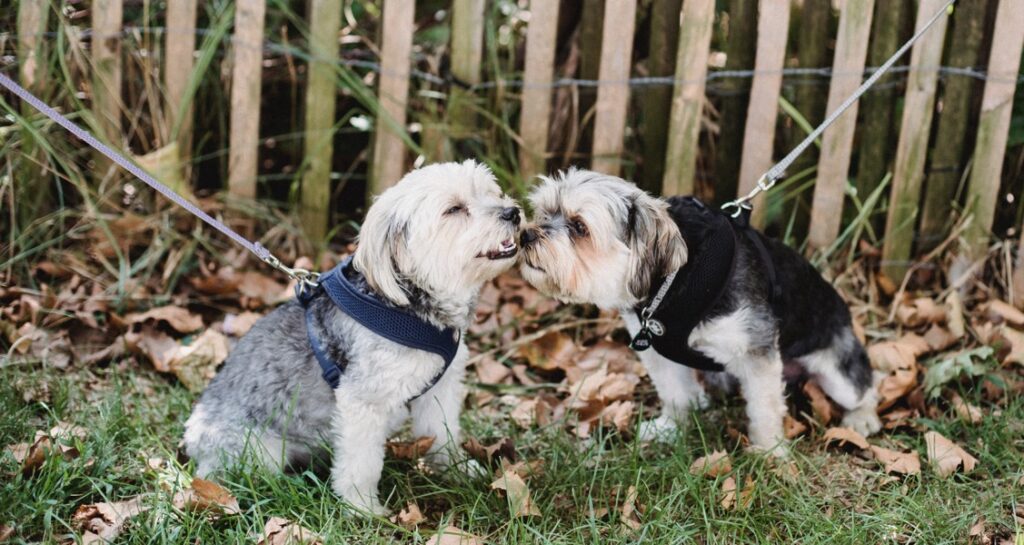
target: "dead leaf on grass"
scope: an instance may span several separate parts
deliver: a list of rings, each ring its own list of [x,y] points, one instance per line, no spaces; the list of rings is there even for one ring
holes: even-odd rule
[[[215,515],[233,515],[241,513],[237,499],[227,490],[214,482],[199,478],[193,478],[191,485],[188,489],[182,490],[175,494],[171,503],[178,509],[200,512],[208,512]]]
[[[106,543],[115,540],[129,520],[147,510],[148,506],[143,505],[141,496],[137,496],[128,500],[117,502],[92,504],[79,506],[72,517],[72,523],[83,532],[82,543]]]
[[[171,370],[186,387],[193,393],[198,393],[202,391],[214,376],[218,367],[227,358],[229,351],[229,343],[227,337],[214,329],[207,329],[189,344],[179,347],[169,364]]]
[[[440,532],[431,537],[426,543],[426,545],[484,545],[484,540],[479,537],[458,528],[450,525]]]
[[[944,350],[955,344],[960,339],[947,329],[937,324],[933,324],[924,335],[924,339],[928,344],[932,352]]]
[[[992,300],[983,307],[989,320],[997,323],[1004,322],[1017,326],[1024,326],[1024,313],[1006,302],[999,300]]]
[[[426,519],[418,505],[414,502],[409,502],[405,508],[401,510],[398,514],[391,518],[391,521],[400,525],[408,529],[413,529]]]
[[[838,442],[840,446],[846,444],[850,444],[862,449],[869,449],[870,445],[864,436],[850,428],[844,427],[832,427],[825,431],[823,438],[827,446],[833,442]]]
[[[14,527],[3,523],[0,527],[0,543],[6,542],[8,540],[13,536],[14,532]]]
[[[915,475],[919,474],[921,469],[920,458],[917,452],[913,451],[906,453],[895,451],[877,446],[871,445],[870,449],[875,459],[882,463],[886,473],[895,473],[905,475]]]
[[[250,311],[245,311],[238,314],[226,314],[221,325],[221,331],[227,335],[239,338],[245,335],[262,316],[261,314]]]
[[[815,417],[821,425],[828,425],[832,420],[834,416],[833,406],[831,401],[814,379],[804,383],[803,390],[811,405]]]
[[[641,524],[639,515],[641,508],[637,502],[637,490],[635,486],[631,485],[627,490],[625,498],[619,509],[620,519],[623,528],[628,531],[634,531],[640,528]]]
[[[412,441],[389,441],[386,445],[388,453],[394,458],[415,461],[422,457],[428,452],[435,442],[435,438],[431,436],[419,437]]]
[[[702,476],[710,478],[715,478],[729,473],[732,469],[731,459],[725,451],[718,450],[713,452],[709,455],[700,457],[692,463],[689,469],[690,474],[696,476]]]
[[[722,496],[720,503],[721,507],[726,510],[730,510],[735,505],[737,484],[734,478],[730,476],[723,480],[721,488]]]
[[[978,460],[956,444],[935,431],[929,431],[924,434],[929,462],[937,474],[942,477],[947,477],[955,473],[958,468],[963,467],[964,473],[969,473],[975,468]]]
[[[502,438],[487,446],[483,445],[477,438],[471,436],[464,442],[462,446],[470,456],[479,462],[487,466],[491,466],[495,462],[500,459],[515,462],[517,457],[513,441],[509,438]]]
[[[538,508],[533,504],[528,486],[519,474],[511,471],[503,471],[503,474],[490,484],[491,489],[505,491],[513,517],[540,516],[541,514]]]
[[[947,310],[944,305],[939,305],[931,297],[920,297],[909,303],[898,304],[896,311],[896,317],[902,324],[911,327],[916,327],[924,324],[941,322],[946,319],[947,314]]]
[[[171,305],[166,306],[155,307],[145,312],[128,314],[124,319],[127,324],[132,325],[144,323],[150,320],[167,323],[172,328],[180,333],[190,333],[201,329],[204,325],[201,316],[195,314],[184,308]]]
[[[998,330],[999,336],[1010,349],[1000,362],[1004,365],[1015,363],[1020,366],[1024,366],[1024,333],[1008,327],[1004,326]]]
[[[553,331],[545,334],[534,342],[519,347],[519,354],[526,359],[530,366],[534,368],[549,371],[556,369],[566,369],[571,363],[572,357],[576,350],[576,346],[572,338],[563,332]]]
[[[963,420],[973,424],[978,424],[982,422],[984,414],[980,408],[965,401],[958,394],[954,393],[950,397],[950,402],[959,417]]]
[[[808,427],[805,423],[787,414],[784,417],[784,434],[787,439],[793,439],[803,434],[807,431]]]
[[[511,382],[512,370],[499,362],[492,357],[485,356],[474,364],[477,375],[481,383],[486,384],[505,384]]]
[[[271,517],[267,521],[257,545],[322,545],[323,539],[320,535],[296,523],[281,517]]]

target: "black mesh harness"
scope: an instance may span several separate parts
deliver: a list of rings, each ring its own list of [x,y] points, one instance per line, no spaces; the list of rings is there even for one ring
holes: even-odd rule
[[[629,343],[633,349],[642,351],[652,347],[661,355],[677,363],[696,369],[707,371],[725,371],[724,366],[689,346],[689,338],[692,332],[705,318],[721,297],[735,270],[738,237],[745,236],[752,242],[766,271],[770,300],[773,305],[779,300],[780,292],[773,263],[761,235],[749,225],[749,209],[734,218],[708,207],[695,197],[685,197],[676,201],[672,206],[681,208],[674,217],[688,246],[688,262],[675,275],[662,278],[657,286],[652,286],[652,293],[658,293],[666,281],[671,282],[661,302],[654,297],[634,309],[642,327]]]

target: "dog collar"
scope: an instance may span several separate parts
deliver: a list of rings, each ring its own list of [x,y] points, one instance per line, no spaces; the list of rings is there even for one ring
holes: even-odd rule
[[[325,293],[339,309],[363,326],[380,336],[407,347],[432,353],[441,356],[444,361],[444,366],[423,391],[412,399],[416,399],[436,384],[452,362],[458,350],[461,333],[453,328],[440,328],[402,309],[389,305],[379,298],[359,290],[345,275],[351,267],[351,256],[332,270],[321,275],[317,287],[297,289],[297,297],[306,309],[306,325],[311,347],[317,360],[321,367],[323,379],[335,389],[338,385],[345,366],[336,363],[327,355],[313,330],[309,302],[321,293]]]

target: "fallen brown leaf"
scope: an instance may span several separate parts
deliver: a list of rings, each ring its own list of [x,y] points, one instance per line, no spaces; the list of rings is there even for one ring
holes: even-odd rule
[[[464,442],[462,446],[470,456],[479,462],[485,465],[490,466],[499,459],[508,460],[515,463],[517,457],[513,441],[508,437],[500,439],[488,446],[483,445],[477,438],[471,436]]]
[[[924,335],[924,339],[928,344],[932,352],[944,350],[955,344],[960,339],[947,329],[937,324],[933,324]]]
[[[198,393],[202,391],[214,376],[218,367],[227,358],[229,351],[229,343],[227,337],[214,329],[207,329],[189,344],[178,348],[172,359],[168,364],[170,369],[191,392]]]
[[[492,490],[505,490],[513,517],[536,516],[540,516],[541,514],[538,508],[533,504],[528,486],[522,478],[517,473],[509,471],[504,471],[503,474],[490,484]]]
[[[805,423],[787,414],[784,417],[784,434],[787,439],[793,439],[803,434],[807,431],[808,427]]]
[[[14,527],[3,523],[0,527],[0,543],[8,541],[12,537],[14,533]]]
[[[882,463],[886,472],[907,475],[915,475],[920,473],[921,467],[919,454],[915,451],[904,453],[877,446],[871,445],[870,449],[875,459]]]
[[[483,539],[458,528],[454,526],[447,526],[445,529],[431,537],[426,543],[426,545],[484,545]]]
[[[720,503],[721,507],[726,510],[731,510],[735,504],[737,485],[735,479],[730,476],[723,480],[721,488],[722,496]]]
[[[435,438],[431,436],[419,437],[412,441],[389,441],[386,445],[388,453],[395,458],[407,460],[417,460],[426,454],[434,444]]]
[[[193,478],[191,486],[184,490],[180,490],[172,499],[172,504],[179,509],[200,512],[208,512],[215,515],[233,515],[241,513],[237,499],[221,486],[213,482],[199,478]]]
[[[953,474],[961,465],[965,473],[971,472],[979,461],[956,444],[935,431],[929,431],[924,434],[929,462],[937,474],[942,477],[947,477]]]
[[[267,520],[261,537],[257,545],[322,545],[324,539],[316,533],[296,523],[282,517],[272,517]]]
[[[84,532],[82,539],[83,543],[105,543],[113,541],[121,532],[129,520],[150,508],[143,505],[141,496],[137,496],[128,500],[118,502],[83,505],[78,507],[72,517],[72,521],[75,526]]]
[[[637,502],[637,491],[635,486],[631,485],[627,490],[625,498],[619,508],[620,520],[622,527],[628,531],[634,531],[640,528],[641,522],[639,517],[640,507]]]
[[[715,478],[724,475],[732,470],[731,457],[724,451],[719,450],[713,452],[709,455],[701,457],[694,461],[691,465],[689,469],[690,474],[696,476],[702,476],[710,478]]]
[[[950,397],[950,402],[956,412],[961,419],[973,424],[978,424],[982,422],[984,414],[980,408],[964,401],[958,394],[954,393]]]
[[[392,522],[395,522],[408,529],[413,529],[426,519],[419,507],[415,502],[411,502],[396,515],[392,518]]]
[[[999,300],[992,300],[983,307],[989,319],[994,322],[1006,322],[1016,326],[1020,326],[1024,325],[1024,313],[1006,302]]]
[[[481,383],[486,384],[504,384],[509,383],[512,375],[512,370],[491,357],[484,357],[474,364],[477,375]]]
[[[226,314],[221,325],[221,330],[224,334],[240,338],[245,335],[262,316],[261,314],[250,311],[245,311],[239,314]]]
[[[870,445],[864,436],[850,428],[844,427],[832,427],[825,431],[823,438],[826,445],[838,441],[840,446],[849,443],[861,449],[869,449]]]
[[[544,335],[534,342],[524,345],[519,348],[520,355],[525,358],[531,367],[548,371],[556,369],[566,369],[571,363],[572,357],[576,350],[576,346],[572,338],[563,332],[553,331]]]
[[[203,327],[203,322],[202,317],[181,307],[168,305],[169,306],[155,307],[145,312],[128,314],[125,318],[125,322],[130,325],[144,323],[150,320],[166,322],[172,328],[180,333],[190,333],[198,330]]]
[[[828,425],[834,417],[833,404],[815,380],[809,380],[804,383],[803,390],[811,405],[815,417],[821,425]]]

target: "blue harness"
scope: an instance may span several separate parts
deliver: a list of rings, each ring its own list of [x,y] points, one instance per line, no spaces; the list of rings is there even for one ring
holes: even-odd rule
[[[425,351],[441,356],[444,361],[444,366],[423,391],[409,401],[418,398],[435,385],[448,369],[458,350],[461,335],[459,331],[452,328],[441,329],[404,310],[388,305],[378,298],[357,289],[348,279],[345,273],[351,266],[351,256],[329,272],[322,274],[316,287],[303,289],[302,283],[296,288],[297,298],[305,309],[305,322],[311,349],[322,370],[322,378],[334,389],[338,386],[346,364],[334,361],[328,354],[313,329],[314,319],[310,302],[321,294],[326,294],[340,310],[365,327],[380,336],[407,347]]]

